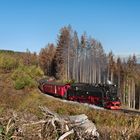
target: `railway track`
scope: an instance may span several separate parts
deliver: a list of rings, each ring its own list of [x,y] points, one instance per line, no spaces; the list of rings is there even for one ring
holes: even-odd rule
[[[59,101],[66,103],[73,104],[77,104],[87,106],[90,108],[102,110],[105,110],[103,109],[105,108],[94,105],[86,103],[81,103],[74,101],[72,101],[60,98],[49,94],[46,94],[42,93],[39,89],[39,91],[43,96],[51,98],[56,100]]]
[[[52,98],[59,101],[72,104],[80,104],[86,106],[88,106],[90,108],[102,110],[110,111],[114,113],[117,113],[118,112],[127,114],[132,115],[140,115],[140,111],[134,110],[125,109],[113,110],[105,109],[102,107],[97,106],[95,105],[84,103],[80,103],[75,101],[71,101],[60,98],[58,98],[54,96],[47,94],[42,93],[39,89],[40,93],[44,96],[48,96],[46,97]]]
[[[140,115],[140,111],[136,110],[122,109],[117,110],[113,110],[105,109],[105,110],[115,114],[120,113],[125,114],[131,116],[139,116]]]
[[[131,114],[140,115],[140,111],[136,110],[123,109],[121,109],[118,111],[125,113]]]

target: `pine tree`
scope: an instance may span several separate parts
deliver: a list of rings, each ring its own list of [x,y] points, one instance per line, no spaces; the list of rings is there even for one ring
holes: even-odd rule
[[[69,77],[69,56],[70,40],[70,33],[68,28],[66,27],[62,28],[60,31],[60,36],[59,34],[58,40],[56,52],[54,59],[55,69],[56,71],[56,75],[55,75],[57,79],[68,79]]]

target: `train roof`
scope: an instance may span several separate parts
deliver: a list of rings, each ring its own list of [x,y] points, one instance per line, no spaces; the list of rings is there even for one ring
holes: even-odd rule
[[[82,86],[89,85],[87,83],[73,83],[72,86]]]
[[[61,83],[54,81],[50,81],[47,79],[41,79],[40,81],[39,79],[39,84],[44,84],[53,85],[64,86],[68,84],[66,83]]]
[[[70,84],[72,87],[83,87],[83,88],[85,87],[88,88],[86,87],[91,88],[95,88],[100,87],[101,88],[106,87],[110,86],[108,87],[112,86],[116,86],[116,85],[102,84],[97,84],[83,83],[79,83],[81,82],[77,83]],[[40,85],[41,84],[50,84],[48,85],[52,84],[50,85],[56,85],[63,86],[68,84],[69,83],[60,83],[53,80],[51,81],[45,78],[42,79],[38,81]]]

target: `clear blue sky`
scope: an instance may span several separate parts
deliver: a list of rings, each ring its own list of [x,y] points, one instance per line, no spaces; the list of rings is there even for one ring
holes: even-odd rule
[[[27,47],[31,51],[39,52],[42,47],[51,42],[56,43],[58,34],[61,27],[65,26],[70,24],[73,28],[73,29],[77,30],[79,37],[85,30],[88,35],[93,37],[101,42],[104,48],[105,52],[109,52],[111,50],[116,54],[134,54],[132,53],[140,54],[140,0],[0,0],[0,49],[8,49],[18,51],[26,51]]]

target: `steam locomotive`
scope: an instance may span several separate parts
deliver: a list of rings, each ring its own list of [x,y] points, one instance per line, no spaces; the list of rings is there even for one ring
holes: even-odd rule
[[[57,83],[52,81],[48,81],[44,79],[41,79],[39,82],[39,89],[44,93],[45,93],[65,99],[72,101],[76,101],[82,103],[87,103],[96,105],[101,106],[108,109],[120,109],[121,103],[118,97],[117,96],[117,86],[112,84],[93,84],[81,83],[67,84]]]

